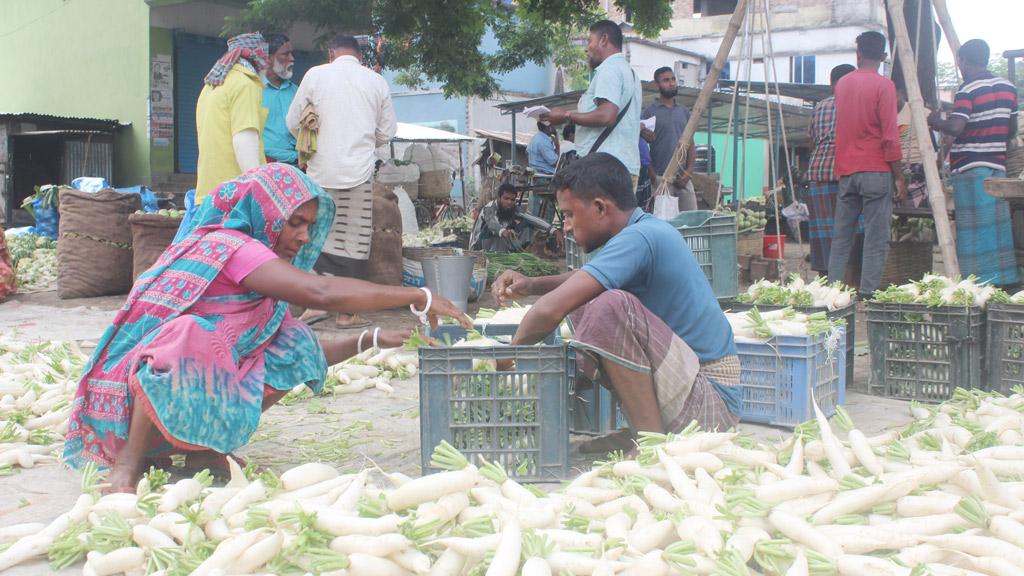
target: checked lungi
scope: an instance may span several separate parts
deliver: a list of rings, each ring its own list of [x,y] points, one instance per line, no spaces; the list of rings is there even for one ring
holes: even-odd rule
[[[732,355],[702,365],[693,350],[658,317],[644,306],[634,294],[620,290],[610,290],[569,314],[577,356],[578,385],[595,384],[611,385],[601,373],[599,359],[614,362],[637,372],[652,375],[658,404],[665,431],[678,432],[695,420],[704,431],[727,430],[738,423],[738,405],[731,412],[723,393],[738,403],[740,368],[738,357]]]
[[[986,178],[1005,178],[1005,171],[979,167],[954,174],[952,178],[955,206],[955,213],[957,237],[956,246],[961,275],[965,277],[972,274],[978,276],[980,280],[997,285],[1016,284],[1019,278],[1013,239],[1009,202],[986,194],[983,183]]]

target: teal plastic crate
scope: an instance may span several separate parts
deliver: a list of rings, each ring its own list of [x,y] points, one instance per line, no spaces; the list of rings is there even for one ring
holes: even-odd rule
[[[736,341],[736,345],[741,366],[742,403],[740,417],[742,421],[788,427],[792,427],[815,417],[812,405],[811,392],[824,414],[830,417],[845,400],[845,329],[839,328],[836,341],[830,340],[833,336],[824,334],[813,336],[776,336],[765,342]]]
[[[712,287],[716,298],[728,298],[737,296],[738,292],[737,236],[736,215],[704,210],[682,212],[670,222],[683,236]]]
[[[985,313],[980,307],[950,306],[929,307],[923,304],[903,304],[866,302],[868,336],[872,369],[870,385],[871,394],[905,400],[917,400],[923,402],[940,402],[950,399],[956,388],[985,388],[982,376],[983,327]]]
[[[479,456],[501,463],[513,478],[526,482],[545,482],[566,479],[569,472],[569,446],[570,396],[575,377],[575,355],[566,344],[542,345],[533,346],[503,346],[484,348],[419,348],[420,389],[421,463],[424,474],[436,471],[429,466],[433,449],[444,439],[475,463]],[[474,370],[474,361],[515,360],[515,369],[507,372],[486,372]],[[449,335],[453,342],[465,336],[465,329],[453,326],[444,326],[438,330],[437,336]]]
[[[597,435],[603,435],[624,428],[628,427],[628,420],[622,411],[621,406],[616,394],[607,388],[598,384],[586,389],[575,389],[572,400],[573,404],[571,432],[576,434]]]
[[[846,307],[829,312],[825,307],[814,307],[794,308],[800,312],[808,314],[825,311],[828,317],[834,319],[843,319],[846,323],[846,342],[845,346],[846,354],[845,360],[846,372],[846,378],[845,382],[847,386],[853,386],[854,382],[856,319],[855,313],[856,305],[853,301]],[[721,302],[721,306],[724,311],[739,312],[747,311],[755,307],[755,305],[729,300]],[[787,306],[767,305],[756,305],[760,311],[768,311],[781,309]]]

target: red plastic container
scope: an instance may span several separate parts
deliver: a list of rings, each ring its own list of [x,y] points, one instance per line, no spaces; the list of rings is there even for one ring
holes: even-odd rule
[[[784,258],[785,240],[785,235],[765,235],[763,241],[763,257],[769,259],[780,259]]]

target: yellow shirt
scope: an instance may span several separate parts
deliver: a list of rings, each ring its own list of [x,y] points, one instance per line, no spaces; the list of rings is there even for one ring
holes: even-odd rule
[[[197,206],[219,185],[240,175],[241,171],[236,158],[232,140],[235,134],[248,129],[256,129],[260,134],[260,150],[261,162],[265,162],[262,144],[262,132],[268,112],[262,105],[263,85],[259,76],[236,63],[228,73],[223,84],[216,87],[205,85],[197,101],[196,118],[199,154],[197,172],[197,184],[195,200]]]

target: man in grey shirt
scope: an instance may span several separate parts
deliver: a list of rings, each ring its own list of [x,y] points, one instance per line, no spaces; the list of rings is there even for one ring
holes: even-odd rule
[[[678,93],[677,79],[672,69],[668,67],[661,67],[654,72],[654,80],[659,90],[659,98],[642,112],[641,119],[656,118],[654,131],[641,127],[641,137],[650,143],[652,164],[659,180],[653,184],[655,190],[660,184],[661,178],[666,177],[664,173],[670,162],[690,116],[690,111],[685,106],[677,104],[674,99]],[[668,175],[670,188],[674,196],[678,197],[680,211],[697,210],[696,196],[691,177],[694,166],[693,140],[691,139],[685,163],[685,169],[677,175]]]

